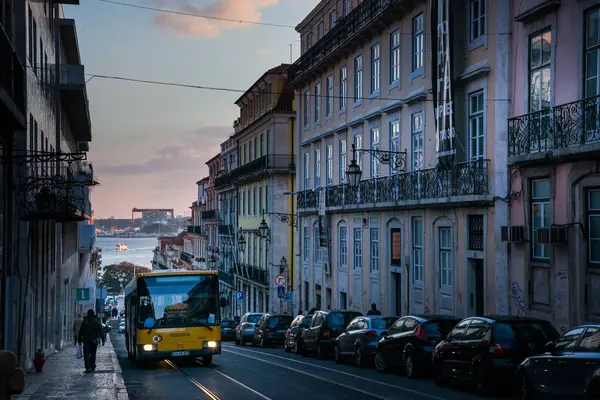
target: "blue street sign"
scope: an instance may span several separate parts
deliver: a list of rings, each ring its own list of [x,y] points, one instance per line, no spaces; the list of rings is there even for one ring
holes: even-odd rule
[[[285,288],[283,287],[277,287],[277,297],[280,298],[284,298],[285,294]]]
[[[284,300],[287,302],[291,302],[292,300],[292,293],[290,292],[286,292],[284,296]]]
[[[240,291],[239,291],[237,292],[236,293],[236,300],[240,301],[244,299],[244,293]]]

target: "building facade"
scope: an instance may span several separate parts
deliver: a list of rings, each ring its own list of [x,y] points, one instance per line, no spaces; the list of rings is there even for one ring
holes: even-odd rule
[[[598,242],[600,235],[600,175],[598,167],[598,156],[600,150],[599,111],[599,85],[600,3],[596,1],[566,1],[561,3],[512,0],[512,72],[513,99],[508,126],[508,160],[510,167],[512,200],[510,207],[510,221],[504,245],[510,247],[511,314],[539,317],[550,320],[562,331],[578,324],[598,321],[600,317],[599,282],[600,252]]]
[[[510,31],[509,1],[453,1],[453,13],[443,13],[430,1],[363,0],[322,0],[297,27],[304,52],[294,64],[293,85],[299,100],[296,143],[300,166],[297,181],[299,265],[298,289],[301,309],[349,309],[366,312],[373,302],[386,315],[404,315],[408,313],[446,313],[460,316],[508,312],[509,289],[506,249],[497,245],[508,217],[506,163],[506,141],[508,106],[508,36],[496,33]],[[346,174],[351,163],[360,169],[360,182],[351,182]],[[433,3],[444,7],[445,0]]]
[[[219,153],[206,162],[209,172],[208,180],[206,188],[206,209],[201,213],[202,221],[205,227],[208,239],[207,246],[207,264],[210,269],[216,269],[219,264],[220,257],[219,252],[219,230],[221,223],[220,205],[217,194],[215,190],[215,183],[218,173],[222,169],[221,158]]]
[[[3,277],[7,291],[2,293],[4,318],[3,346],[16,352],[23,367],[30,368],[35,350],[50,351],[61,349],[64,343],[72,342],[72,320],[86,308],[94,308],[96,276],[89,264],[95,241],[95,229],[91,220],[90,188],[95,184],[92,166],[85,161],[91,138],[91,126],[83,66],[79,54],[75,21],[64,17],[61,2],[5,1],[0,17],[3,23],[1,54],[3,74],[15,74],[11,80],[2,80],[15,104],[11,119],[0,118],[0,127],[13,150],[9,156],[2,154],[3,177],[7,182],[3,200],[4,211],[10,211],[3,220],[4,236],[12,242],[3,253]],[[15,129],[15,109],[23,114],[25,125]]]
[[[207,206],[207,200],[206,189],[208,185],[209,178],[205,177],[196,183],[197,187],[197,199],[192,203],[190,224],[187,229],[191,244],[191,249],[185,250],[193,260],[192,265],[193,269],[199,269],[204,270],[208,269],[208,237],[206,227],[201,217]]]

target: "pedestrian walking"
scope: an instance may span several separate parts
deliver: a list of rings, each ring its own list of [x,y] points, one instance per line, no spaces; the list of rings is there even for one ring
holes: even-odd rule
[[[0,400],[8,400],[13,395],[21,394],[24,390],[25,386],[25,377],[24,370],[18,366],[18,361],[15,353],[0,350]]]
[[[94,310],[91,309],[87,311],[87,315],[80,328],[78,335],[78,340],[79,344],[83,344],[83,351],[85,367],[85,373],[93,372],[96,367],[96,357],[97,347],[102,336],[102,324],[96,316]]]
[[[83,321],[83,315],[79,314],[77,314],[75,319],[73,323],[73,335],[74,345],[76,346],[78,342],[78,336],[79,330]]]
[[[375,303],[372,303],[371,305],[371,309],[368,311],[366,315],[381,315],[381,313],[377,308]]]

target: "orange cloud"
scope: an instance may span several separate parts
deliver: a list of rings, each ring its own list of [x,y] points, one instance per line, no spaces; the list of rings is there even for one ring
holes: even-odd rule
[[[189,14],[210,16],[217,19],[213,19],[159,12],[155,17],[154,22],[159,28],[172,31],[182,35],[189,36],[209,37],[210,38],[219,37],[222,30],[229,29],[239,29],[251,27],[251,24],[218,20],[218,18],[223,18],[236,21],[261,22],[261,9],[278,4],[280,0],[217,0],[210,4],[202,6],[197,6],[187,3],[182,4],[176,9],[168,8],[172,10]]]

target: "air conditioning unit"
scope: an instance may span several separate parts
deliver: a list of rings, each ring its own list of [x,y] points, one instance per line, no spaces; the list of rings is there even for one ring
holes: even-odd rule
[[[323,264],[323,268],[326,275],[330,275],[331,273],[330,263],[328,262],[324,262]]]
[[[551,227],[549,228],[538,228],[536,232],[537,234],[537,242],[540,244],[549,244],[553,245],[568,244],[568,232],[566,227]]]
[[[501,242],[525,242],[527,238],[525,228],[524,226],[501,226]]]

